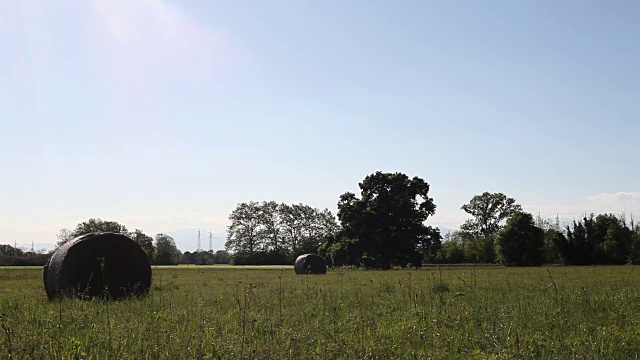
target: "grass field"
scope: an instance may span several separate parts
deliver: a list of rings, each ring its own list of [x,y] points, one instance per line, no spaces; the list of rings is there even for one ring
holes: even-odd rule
[[[344,359],[636,359],[640,351],[640,269],[632,266],[606,267],[505,268],[499,267],[449,267],[384,271],[331,270],[326,276],[296,276],[291,267],[242,268],[190,266],[155,268],[152,288],[148,297],[114,302],[68,299],[48,302],[43,287],[40,268],[0,268],[0,358],[32,359]]]

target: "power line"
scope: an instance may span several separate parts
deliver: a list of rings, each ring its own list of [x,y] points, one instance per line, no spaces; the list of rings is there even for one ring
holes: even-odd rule
[[[197,236],[197,244],[196,251],[199,252],[201,251],[201,234],[200,229],[198,229]]]

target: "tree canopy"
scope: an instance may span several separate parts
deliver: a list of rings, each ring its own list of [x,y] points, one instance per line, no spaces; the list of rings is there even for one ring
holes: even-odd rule
[[[326,237],[336,232],[338,227],[335,217],[328,209],[321,210],[302,204],[296,204],[290,205],[273,201],[265,201],[261,203],[255,202],[239,203],[229,216],[231,223],[227,230],[227,240],[224,247],[233,254],[234,264],[291,264],[298,255],[309,252],[315,252]]]
[[[507,197],[504,193],[494,193],[484,192],[483,194],[474,196],[468,204],[462,205],[461,209],[473,217],[467,220],[461,227],[461,230],[469,232],[478,237],[483,237],[488,238],[496,235],[501,227],[501,223],[510,217],[514,212],[523,210],[521,205],[517,204],[515,199]]]
[[[564,232],[557,232],[553,238],[555,244],[559,250],[564,263],[571,265],[640,263],[640,226],[632,222],[628,224],[625,217],[611,214],[592,214],[579,220],[574,220],[571,225],[566,226]]]
[[[504,228],[500,230],[496,238],[496,251],[498,260],[503,264],[509,266],[537,266],[542,265],[545,260],[544,241],[544,232],[541,228],[537,227],[531,214],[519,211],[516,211],[508,220]]]
[[[91,233],[108,232],[120,233],[129,236],[127,228],[123,225],[115,221],[109,221],[98,218],[90,218],[89,220],[79,223],[74,230],[61,229],[57,237],[58,241],[55,247],[59,247],[76,237]]]
[[[420,177],[409,178],[406,174],[377,172],[366,177],[359,185],[361,192],[360,198],[349,191],[341,195],[338,204],[338,216],[342,229],[338,234],[323,245],[322,251],[334,265],[353,265],[373,268],[388,269],[393,266],[406,266],[410,264],[417,267],[421,266],[423,259],[433,253],[440,245],[440,235],[438,229],[425,225],[426,220],[435,213],[436,206],[428,194],[430,185]]]
[[[57,237],[58,241],[56,245],[56,249],[74,238],[91,233],[110,232],[119,233],[127,236],[139,244],[146,254],[151,264],[156,262],[157,256],[153,237],[146,235],[141,229],[136,229],[132,233],[127,230],[126,226],[115,221],[103,220],[99,218],[92,218],[79,224],[72,230],[65,228],[61,229]],[[177,262],[179,258],[178,256],[175,261]],[[164,234],[157,234],[164,236]]]
[[[150,262],[153,263],[154,259],[155,252],[155,248],[152,237],[147,235],[140,229],[136,229],[130,236],[133,240],[139,244],[141,248],[145,251]]]
[[[111,221],[103,220],[99,218],[92,218],[84,222],[78,224],[71,234],[74,237],[76,237],[90,233],[103,232],[110,232],[117,233],[128,234],[127,228],[123,225],[115,221]]]
[[[546,263],[574,265],[640,264],[640,224],[636,223],[633,217],[628,221],[625,214],[617,215],[608,213],[586,215],[562,227],[559,218],[551,219],[542,219],[539,214],[535,219],[529,214],[523,215],[523,211],[516,211],[496,236],[484,237],[475,237],[470,232],[462,230],[448,233],[436,260],[442,263],[491,263],[497,261],[506,265],[517,266],[528,266]],[[539,233],[544,235],[541,243]]]
[[[172,237],[165,234],[161,233],[156,235],[155,240],[155,248],[154,263],[158,265],[174,265],[178,264],[182,255],[178,249]]]
[[[125,226],[117,222],[93,218],[78,224],[73,230],[60,229],[57,247],[78,236],[96,232],[113,232],[127,235],[139,244],[147,254],[151,264],[176,264],[182,262],[201,264],[225,263],[246,264],[291,264],[299,254],[318,252],[333,266],[345,265],[384,269],[394,266],[419,266],[425,262],[454,263],[501,263],[512,266],[558,263],[570,265],[609,264],[640,264],[640,224],[622,214],[590,214],[561,226],[559,218],[547,220],[524,213],[515,200],[501,193],[486,192],[475,196],[460,208],[471,216],[458,230],[447,233],[443,244],[438,229],[426,225],[426,221],[435,214],[436,207],[429,195],[430,185],[418,177],[410,178],[406,174],[377,172],[367,176],[359,185],[360,195],[346,192],[339,197],[337,218],[327,209],[321,210],[302,204],[287,204],[271,201],[239,203],[229,216],[230,223],[224,251],[206,251],[180,253],[173,239],[165,234],[156,234],[155,239],[138,229],[130,233]],[[0,263],[7,265],[46,263],[45,257],[6,245],[0,248]],[[540,230],[543,234],[542,246],[539,239]]]

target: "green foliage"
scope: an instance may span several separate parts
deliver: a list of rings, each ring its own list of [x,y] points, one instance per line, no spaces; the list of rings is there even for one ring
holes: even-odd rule
[[[214,260],[215,264],[229,264],[231,260],[231,256],[227,251],[223,250],[217,250],[214,255]]]
[[[108,221],[97,218],[92,218],[77,225],[73,231],[65,228],[61,229],[57,237],[56,249],[74,238],[91,233],[110,232],[119,233],[128,236],[141,246],[141,247],[146,253],[150,263],[154,263],[155,259],[155,247],[153,243],[153,238],[145,234],[142,230],[138,229],[132,232],[128,232],[126,226],[114,221]]]
[[[544,263],[553,264],[563,264],[563,260],[559,249],[556,245],[558,242],[558,237],[562,235],[562,229],[560,225],[560,221],[558,215],[554,220],[548,219],[544,219],[539,215],[535,217],[535,225],[544,231]]]
[[[153,238],[147,235],[140,229],[136,229],[130,236],[134,241],[140,245],[140,246],[146,253],[150,263],[153,263],[154,259],[155,251],[155,247],[153,243]]]
[[[325,238],[335,233],[339,229],[334,216],[328,209],[321,210],[302,204],[279,204],[273,201],[259,203],[257,202],[239,203],[229,216],[231,223],[228,228],[225,248],[234,253],[234,264],[263,264],[271,262],[273,264],[291,264],[297,256],[304,253],[317,252],[319,246],[324,242]]]
[[[190,252],[188,251],[184,252],[182,256],[181,263],[200,265],[212,265],[216,263],[215,260],[216,254],[212,251],[206,251],[202,251]]]
[[[639,259],[638,254],[638,245],[637,241],[640,231],[632,225],[627,224],[624,216],[618,216],[611,214],[600,214],[596,216],[592,214],[578,221],[574,220],[572,224],[566,227],[566,234],[558,234],[554,239],[559,252],[565,263],[572,265],[637,263]]]
[[[496,255],[494,243],[495,237],[491,236],[492,237],[479,237],[468,240],[464,243],[464,255],[466,260],[471,263],[494,263],[496,260]]]
[[[438,230],[424,224],[428,217],[434,215],[436,207],[432,198],[428,197],[429,185],[423,179],[416,177],[410,179],[406,174],[377,172],[366,177],[359,185],[361,192],[361,198],[357,198],[355,194],[348,192],[341,195],[338,205],[338,216],[342,229],[340,235],[329,240],[335,242],[347,241],[342,245],[327,244],[323,247],[342,261],[347,261],[349,265],[362,266],[366,268],[388,269],[394,266],[406,266],[411,263],[419,267],[425,257],[434,258],[440,244],[440,235]]]
[[[452,231],[445,234],[442,244],[438,250],[435,263],[446,264],[469,263],[478,262],[480,257],[484,257],[479,249],[473,248],[476,244],[471,245],[469,244],[479,239],[471,236],[468,232],[460,231]]]
[[[500,230],[495,240],[497,257],[498,261],[503,264],[509,266],[538,266],[542,265],[545,259],[544,246],[544,231],[535,225],[534,220],[532,215],[528,213],[517,211],[509,219],[504,228]]]
[[[463,239],[462,243],[464,250],[465,261],[477,263],[492,263],[496,261],[495,238],[498,232],[502,227],[502,223],[515,212],[521,210],[521,206],[513,199],[501,193],[494,193],[484,192],[483,194],[474,196],[468,204],[462,205],[461,209],[473,217],[466,220],[464,224],[460,226],[459,236]]]
[[[511,216],[514,212],[522,210],[521,206],[513,199],[501,193],[494,193],[484,192],[483,194],[474,196],[468,204],[462,205],[461,209],[473,217],[467,220],[461,227],[461,229],[475,235],[475,237],[483,237],[488,238],[496,235],[501,227],[501,223]]]
[[[56,249],[74,238],[72,231],[66,228],[64,228],[59,231],[59,234],[55,237],[57,237]]]
[[[76,237],[91,233],[104,232],[110,232],[119,233],[130,236],[126,227],[125,226],[114,221],[108,221],[97,218],[92,218],[84,222],[78,224],[74,230],[70,230],[65,228],[61,229],[57,237],[56,249]]]
[[[175,265],[179,263],[182,255],[176,246],[174,240],[171,236],[161,233],[156,235],[155,240],[155,245],[154,264],[161,265]]]
[[[438,258],[440,263],[450,264],[463,263],[465,260],[464,249],[458,242],[451,240],[443,242],[440,250]]]
[[[291,265],[293,262],[288,255],[282,252],[272,251],[258,251],[251,254],[243,252],[238,252],[234,253],[232,257],[234,265]]]
[[[230,215],[229,219],[231,223],[228,227],[227,232],[227,240],[225,244],[225,249],[235,252],[241,252],[251,254],[260,250],[262,246],[262,240],[260,237],[261,229],[260,216],[261,208],[259,203],[255,202],[239,203]]]
[[[320,246],[318,253],[324,258],[328,266],[333,267],[339,267],[358,264],[360,260],[359,255],[358,242],[356,239],[352,239],[341,237],[337,237],[341,235],[337,235],[328,238],[324,244]]]
[[[0,244],[0,266],[42,266],[47,263],[51,255],[42,252],[26,251],[17,247],[5,244]]]
[[[545,263],[554,264],[565,264],[560,250],[557,245],[560,241],[563,235],[560,231],[553,229],[549,229],[544,231],[544,243]]]
[[[200,265],[227,264],[229,264],[231,260],[231,255],[227,251],[223,250],[219,250],[214,252],[210,250],[210,251],[189,252],[189,251],[184,252],[182,259],[182,263]]]
[[[637,330],[637,315],[640,311],[640,271],[637,266],[595,267],[511,268],[492,266],[467,266],[431,268],[408,271],[360,271],[344,269],[330,271],[323,277],[296,277],[292,268],[242,269],[221,266],[197,267],[154,267],[154,283],[149,296],[112,302],[65,299],[48,302],[42,288],[41,269],[0,269],[0,358],[30,359],[394,359],[634,359],[640,352],[640,334]]]
[[[22,249],[6,244],[0,244],[0,256],[13,256],[20,257],[24,256],[24,252]]]
[[[120,233],[128,236],[128,231],[126,227],[118,222],[112,221],[103,220],[99,218],[92,218],[88,220],[77,225],[75,229],[71,233],[71,237],[75,238],[79,236],[91,233],[100,232],[107,232]]]

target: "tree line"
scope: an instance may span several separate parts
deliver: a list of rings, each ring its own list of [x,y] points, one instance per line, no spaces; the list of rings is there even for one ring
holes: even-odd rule
[[[355,266],[369,268],[387,269],[396,266],[421,266],[423,262],[435,259],[440,245],[441,236],[438,229],[425,224],[428,218],[434,214],[436,206],[428,195],[429,185],[419,177],[409,178],[406,174],[378,172],[368,176],[359,184],[361,191],[360,198],[349,191],[340,196],[338,207],[338,223],[335,216],[327,209],[321,211],[303,204],[291,205],[279,204],[274,201],[240,203],[229,217],[228,238],[225,246],[228,251],[233,252],[233,262],[237,264],[291,264],[299,254],[319,252],[331,266]]]
[[[590,214],[561,227],[559,220],[543,219],[523,211],[522,206],[505,194],[485,192],[475,196],[460,208],[470,216],[457,230],[441,236],[439,229],[426,224],[428,219],[435,214],[436,206],[429,194],[430,184],[418,177],[409,178],[406,174],[377,172],[367,176],[359,185],[360,195],[348,192],[339,196],[337,218],[327,209],[322,210],[303,204],[287,204],[271,201],[239,203],[230,214],[225,250],[180,253],[172,237],[161,233],[152,238],[139,229],[129,232],[125,226],[116,222],[93,219],[78,224],[74,230],[62,229],[58,237],[57,247],[78,236],[93,232],[113,232],[128,235],[143,248],[152,264],[176,264],[181,263],[204,264],[222,263],[245,264],[291,264],[299,254],[316,252],[323,256],[330,266],[350,266],[377,269],[388,269],[394,267],[419,267],[426,263],[497,263],[509,266],[537,266],[547,263],[574,265],[603,264],[640,264],[640,224],[623,215],[603,214]],[[17,252],[5,244],[0,250],[0,261],[8,258],[10,251]]]
[[[510,266],[538,266],[544,264],[585,265],[634,264],[640,263],[640,224],[636,223],[632,217],[628,221],[626,215],[602,214],[585,215],[580,219],[574,220],[568,225],[561,226],[559,219],[546,219],[524,212],[518,203],[501,193],[485,193],[474,196],[470,203],[461,207],[472,216],[458,230],[445,235],[437,261],[443,263],[498,263]]]
[[[26,251],[16,246],[12,246],[7,244],[0,244],[0,266],[42,266],[49,260],[50,255],[46,253],[46,250],[31,251]]]
[[[329,234],[335,233],[338,229],[338,225],[333,214],[327,209],[322,210],[302,204],[292,204],[278,203],[273,201],[239,203],[229,216],[230,224],[227,229],[227,240],[224,247],[233,254],[233,263],[237,265],[246,264],[292,264],[296,257],[304,253],[315,252]]]
[[[314,220],[302,220],[321,214],[319,210],[302,204],[293,206],[274,202],[252,202],[239,204],[231,214],[226,248],[234,254],[233,261],[244,264],[291,263],[299,253],[317,252],[324,257],[330,266],[350,266],[380,269],[395,267],[419,267],[425,263],[496,263],[508,266],[536,266],[553,263],[571,265],[640,263],[640,225],[631,218],[629,222],[624,215],[592,214],[561,227],[558,219],[550,220],[525,212],[516,200],[501,193],[485,192],[475,196],[460,208],[470,216],[457,230],[442,237],[438,229],[425,224],[435,214],[436,206],[433,199],[429,197],[429,183],[418,177],[409,178],[406,174],[377,172],[367,176],[359,185],[360,195],[348,192],[339,196],[337,221],[327,209],[316,221],[326,226],[314,226]],[[317,214],[305,217],[302,213]]]
[[[153,237],[149,236],[139,229],[132,231],[128,231],[124,225],[114,221],[103,220],[98,218],[92,218],[77,225],[75,229],[71,230],[67,229],[61,229],[57,237],[58,241],[56,245],[56,249],[76,237],[95,232],[112,232],[126,235],[139,244],[146,254],[151,264],[158,265],[197,264],[203,265],[216,264],[225,264],[230,262],[231,258],[230,254],[224,250],[212,251],[181,252],[177,247],[173,238],[167,234],[161,233],[157,234]]]

